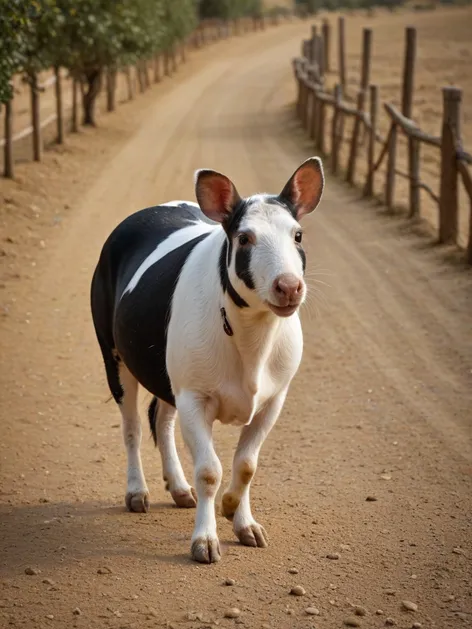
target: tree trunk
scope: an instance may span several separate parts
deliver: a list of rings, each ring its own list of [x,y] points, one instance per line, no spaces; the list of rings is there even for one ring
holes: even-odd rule
[[[138,61],[136,65],[136,71],[139,87],[140,92],[142,93],[144,92],[146,87],[145,85],[143,73],[142,68],[142,62]]]
[[[78,132],[78,97],[79,83],[76,77],[72,77],[72,106],[71,127],[71,131],[75,133]]]
[[[12,99],[5,103],[4,134],[5,143],[4,146],[4,176],[12,179],[14,175],[13,154],[13,138],[12,140],[13,132],[13,114]]]
[[[84,90],[82,95],[83,115],[83,125],[96,126],[95,117],[95,106],[97,97],[100,91],[101,86],[102,70],[100,69],[94,69],[85,72],[86,86],[86,90]]]
[[[164,67],[164,72],[165,76],[170,76],[170,63],[169,48],[164,51],[163,63]]]
[[[41,157],[41,139],[40,114],[39,93],[37,75],[32,73],[30,76],[31,104],[32,125],[33,131],[32,137],[33,139],[33,157],[34,161],[40,161]]]
[[[155,83],[160,82],[161,78],[160,69],[160,55],[156,54],[154,58],[154,81]]]
[[[175,72],[177,71],[177,61],[176,46],[174,43],[171,48],[172,66],[172,71]]]
[[[59,66],[55,66],[54,70],[56,82],[55,83],[56,107],[57,136],[56,140],[58,144],[62,144],[64,140],[63,108],[62,101],[62,88],[60,70]]]
[[[128,100],[132,100],[134,98],[133,83],[131,75],[131,68],[127,65],[125,72],[127,84],[128,94]]]
[[[151,86],[151,82],[149,76],[149,72],[148,61],[146,58],[143,62],[143,67],[144,77],[146,89],[150,88]]]
[[[107,68],[106,78],[107,100],[107,111],[111,112],[115,110],[116,82],[117,71],[114,67]]]

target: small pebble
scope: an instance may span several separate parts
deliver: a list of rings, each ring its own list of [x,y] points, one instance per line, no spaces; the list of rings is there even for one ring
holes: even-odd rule
[[[326,555],[327,558],[331,560],[338,560],[340,556],[338,553],[330,553]]]
[[[314,607],[309,607],[305,609],[305,613],[308,615],[319,615],[320,613],[318,609]]]
[[[396,590],[392,589],[387,589],[385,592],[386,594],[390,596],[394,596],[396,594]]]
[[[412,624],[412,629],[420,629],[422,628],[422,624],[420,622],[416,622]]]
[[[415,603],[407,600],[403,600],[401,604],[403,609],[407,611],[409,611],[416,612],[418,609],[418,605]]]
[[[102,575],[105,574],[111,574],[112,572],[112,570],[108,567],[104,566],[106,567],[100,567],[97,571],[97,573]]]
[[[455,547],[452,552],[455,554],[463,555],[464,554],[464,550],[463,549],[459,547]]]
[[[31,567],[27,567],[25,570],[25,574],[28,575],[32,576],[40,574],[41,571],[39,569]]]
[[[78,616],[82,614],[82,610],[81,612],[80,608],[76,607],[73,611],[72,614]]]
[[[234,586],[236,582],[235,581],[234,579],[230,578],[226,578],[224,584],[227,586]]]
[[[360,616],[365,616],[367,613],[367,611],[365,607],[355,605],[354,610],[355,615]]]
[[[360,627],[361,625],[361,623],[359,619],[354,617],[349,617],[345,619],[344,618],[343,624],[349,627]]]
[[[375,615],[383,615],[384,611],[383,613],[383,610],[379,609],[377,609],[375,613],[377,614]]]
[[[45,616],[47,619],[52,620],[54,619],[54,615],[53,614],[49,614]]]
[[[394,619],[390,617],[387,617],[385,621],[385,624],[389,626],[394,626],[396,623]]]
[[[300,571],[296,568],[289,568],[288,572],[291,574],[298,574],[299,572]]]
[[[241,612],[240,611],[238,608],[230,608],[224,613],[224,617],[226,618],[230,618],[234,619],[239,617]]]
[[[296,596],[302,596],[306,594],[305,589],[301,586],[297,585],[297,586],[292,587],[290,591],[290,594]]]
[[[374,502],[378,500],[377,499],[375,496],[371,495],[370,495],[366,497],[366,501],[370,502]]]
[[[387,480],[385,481],[391,480],[392,477],[390,475],[386,474],[383,474],[379,477],[383,480]]]
[[[54,584],[56,583],[52,580],[48,578],[44,578],[42,581],[42,583],[52,586],[56,585]]]

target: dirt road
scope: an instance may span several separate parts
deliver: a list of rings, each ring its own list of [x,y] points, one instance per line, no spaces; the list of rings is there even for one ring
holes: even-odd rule
[[[425,628],[466,627],[472,623],[472,439],[472,273],[442,260],[442,252],[429,248],[401,222],[357,201],[354,194],[328,179],[325,199],[305,228],[312,299],[303,314],[306,348],[303,362],[280,420],[264,446],[253,490],[254,511],[271,536],[269,549],[250,549],[236,543],[229,522],[217,518],[224,556],[219,564],[204,567],[188,560],[194,512],[174,509],[162,483],[159,458],[149,437],[143,441],[143,458],[153,506],[149,515],[130,514],[124,511],[125,465],[118,411],[110,401],[88,310],[89,283],[102,243],[115,224],[134,209],[174,198],[193,198],[192,170],[208,165],[230,174],[241,192],[278,191],[297,164],[311,153],[293,118],[294,89],[289,62],[308,27],[299,23],[215,45],[195,55],[177,76],[102,122],[107,127],[69,139],[69,150],[48,153],[43,164],[22,166],[17,184],[2,183],[1,365],[2,369],[0,508],[0,627],[181,627],[187,629],[240,624],[249,629],[335,629],[354,616],[353,604],[366,609],[354,619],[366,628],[420,624]],[[237,429],[216,427],[216,442],[227,480]],[[225,611],[236,606],[241,612],[238,619],[224,618]],[[402,610],[402,600],[418,604],[417,612]],[[295,584],[306,589],[303,597],[288,594]],[[190,460],[179,441],[186,471]],[[234,586],[222,585],[225,578],[235,579]]]

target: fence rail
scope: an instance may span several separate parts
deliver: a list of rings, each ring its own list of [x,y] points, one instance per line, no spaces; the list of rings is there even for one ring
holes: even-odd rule
[[[389,209],[394,209],[395,183],[397,175],[409,181],[409,218],[421,217],[420,190],[424,190],[438,206],[438,242],[458,244],[459,226],[459,198],[458,187],[461,180],[469,202],[469,226],[466,250],[467,263],[472,264],[472,177],[469,167],[472,163],[472,155],[463,149],[460,132],[460,106],[463,92],[457,87],[443,87],[443,110],[441,134],[435,137],[421,129],[412,118],[413,91],[416,50],[416,28],[406,28],[401,111],[386,101],[383,106],[389,120],[389,130],[385,138],[378,131],[379,87],[370,82],[370,63],[372,47],[372,30],[365,27],[363,34],[361,75],[359,90],[354,98],[346,94],[345,29],[344,16],[338,19],[338,62],[339,80],[331,94],[326,87],[326,59],[330,59],[331,25],[325,20],[319,36],[317,26],[312,26],[310,39],[302,41],[302,55],[293,60],[293,69],[298,88],[297,113],[318,150],[327,157],[333,174],[340,174],[340,147],[347,142],[349,146],[348,157],[344,175],[347,182],[354,184],[360,149],[365,148],[366,170],[363,192],[366,197],[373,196],[380,167],[386,158],[383,200]],[[437,172],[440,183],[438,194],[421,179],[421,148],[422,144],[440,150],[440,167]],[[397,166],[398,133],[406,137],[407,145],[407,172],[400,170]],[[345,138],[345,123],[348,118],[353,119],[351,136]],[[327,107],[331,109],[331,125],[326,124]],[[377,145],[381,145],[376,156]]]

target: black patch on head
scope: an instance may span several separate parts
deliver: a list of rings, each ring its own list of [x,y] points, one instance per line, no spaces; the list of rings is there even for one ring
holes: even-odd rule
[[[229,243],[226,238],[222,246],[219,258],[219,269],[220,281],[223,291],[228,293],[228,294],[235,304],[240,308],[249,307],[249,305],[237,292],[234,288],[229,279],[227,263],[228,250],[228,246],[231,247],[231,243]]]
[[[276,205],[289,212],[289,213],[296,221],[296,210],[294,205],[287,199],[279,195],[279,196],[272,195],[268,195],[265,201],[266,203]]]
[[[222,225],[229,239],[236,233],[248,209],[251,204],[251,201],[247,199],[240,200],[231,213],[226,216],[222,223]]]
[[[251,249],[249,245],[244,247],[238,247],[236,252],[235,263],[235,268],[236,274],[244,283],[249,289],[254,290],[255,286],[252,275],[250,269],[251,253]]]

